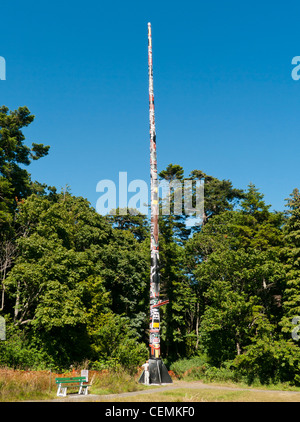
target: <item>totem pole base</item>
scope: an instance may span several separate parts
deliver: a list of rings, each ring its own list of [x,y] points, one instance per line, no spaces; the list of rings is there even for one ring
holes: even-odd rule
[[[172,380],[170,376],[166,367],[160,358],[156,358],[158,359],[149,359],[149,385],[154,384],[165,384],[172,383]],[[140,377],[138,382],[142,384],[145,384],[145,372],[144,370]]]

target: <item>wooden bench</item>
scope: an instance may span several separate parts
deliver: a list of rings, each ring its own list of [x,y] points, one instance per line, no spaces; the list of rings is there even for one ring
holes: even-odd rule
[[[90,387],[86,380],[86,377],[58,377],[60,378],[55,378],[55,381],[58,386],[57,395],[57,396],[61,396],[65,397],[67,393],[67,388],[70,387],[75,387],[79,388],[78,390],[78,394],[82,394],[87,395],[88,393],[88,387]]]

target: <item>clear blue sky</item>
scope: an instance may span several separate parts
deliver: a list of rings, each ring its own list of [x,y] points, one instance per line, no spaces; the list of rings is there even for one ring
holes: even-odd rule
[[[299,19],[300,6],[298,1],[213,1],[120,1],[108,2],[92,0],[80,1],[53,0],[49,2],[33,0],[29,2],[17,1],[1,3],[0,55],[6,59],[7,67],[6,81],[0,81],[0,103],[14,109],[26,105],[37,118],[25,131],[28,143],[41,142],[51,146],[49,155],[28,167],[33,179],[61,188],[68,184],[73,194],[86,197],[94,207],[97,199],[96,184],[101,179],[118,180],[119,171],[128,171],[128,182],[134,179],[149,180],[148,72],[147,63],[147,22],[152,22],[155,103],[158,157],[158,171],[163,170],[170,162],[184,167],[186,176],[195,168],[221,179],[230,179],[235,187],[245,189],[251,181],[265,196],[265,201],[277,210],[284,210],[285,199],[295,187],[300,187],[299,173],[300,133],[300,82],[291,78],[292,58],[300,53]]]

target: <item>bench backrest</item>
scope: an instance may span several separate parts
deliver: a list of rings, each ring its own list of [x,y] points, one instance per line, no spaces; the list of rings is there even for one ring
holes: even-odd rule
[[[77,383],[84,382],[86,381],[86,377],[57,377],[59,378],[55,378],[55,382],[58,383],[70,383],[74,382]]]

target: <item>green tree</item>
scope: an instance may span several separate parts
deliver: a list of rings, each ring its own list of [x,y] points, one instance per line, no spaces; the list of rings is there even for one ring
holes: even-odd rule
[[[111,292],[112,306],[112,312],[120,314],[124,314],[134,319],[137,314],[145,311],[145,306],[144,301],[149,291],[147,288],[149,277],[149,257],[145,255],[145,247],[144,242],[139,243],[130,231],[114,229],[111,234],[110,242],[106,247],[102,249],[99,255],[102,264],[99,271],[105,282],[106,289]]]
[[[270,205],[266,205],[264,201],[264,195],[260,193],[253,183],[249,183],[248,190],[244,196],[244,198],[241,202],[241,206],[245,214],[251,215],[259,222],[264,220],[269,217],[269,213]]]
[[[82,198],[75,198],[70,195],[60,194],[57,202],[53,202],[46,197],[32,195],[19,206],[18,223],[23,229],[24,235],[17,240],[18,256],[5,282],[8,298],[5,310],[9,312],[16,326],[21,327],[33,344],[37,344],[50,356],[56,356],[57,360],[61,364],[69,359],[76,359],[87,353],[85,328],[86,318],[85,314],[87,305],[84,300],[86,288],[86,279],[95,273],[96,249],[107,242],[111,229],[101,216],[97,215],[89,206],[88,202]]]
[[[5,310],[10,314],[14,324],[27,333],[27,337],[50,357],[62,365],[68,361],[81,359],[90,355],[92,346],[86,326],[91,323],[91,314],[96,318],[95,308],[101,313],[111,312],[129,317],[131,326],[137,336],[145,316],[143,304],[145,293],[144,273],[146,266],[143,242],[139,242],[130,231],[113,229],[106,219],[98,214],[85,199],[73,197],[68,191],[52,197],[32,195],[18,206],[18,223],[24,234],[17,240],[18,256],[5,282],[7,298]],[[95,304],[96,297],[100,301],[98,310]],[[97,277],[101,277],[101,282],[96,282]]]
[[[139,242],[144,241],[149,235],[150,231],[149,222],[146,216],[141,214],[138,210],[126,208],[127,209],[121,209],[121,211],[118,207],[115,211],[115,214],[113,214],[106,216],[107,221],[113,226],[111,227],[121,230],[127,230],[131,232]]]
[[[190,179],[198,179],[204,181],[205,198],[204,203],[204,208],[203,225],[213,216],[221,213],[227,210],[233,210],[234,208],[244,196],[243,190],[239,189],[233,188],[231,180],[220,180],[212,176],[206,174],[201,170],[193,170],[190,174]]]
[[[283,271],[281,263],[271,253],[258,251],[254,249],[246,251],[242,249],[235,251],[228,249],[220,253],[212,253],[206,261],[202,263],[196,271],[197,278],[200,282],[204,311],[201,316],[200,331],[202,344],[215,364],[221,364],[224,360],[233,359],[236,354],[241,354],[246,346],[249,345],[254,334],[259,335],[256,331],[256,323],[258,316],[263,318],[272,324],[273,334],[275,333],[279,319],[275,312],[277,305],[274,300],[273,292],[282,279]]]
[[[290,338],[293,328],[292,319],[300,315],[300,194],[298,189],[294,189],[287,202],[289,209],[287,213],[287,220],[284,229],[285,246],[282,251],[283,257],[286,267],[287,274],[286,281],[286,285],[283,296],[283,305],[284,313],[281,324],[283,333],[286,333],[287,337]]]
[[[131,326],[129,318],[122,315],[115,314],[110,311],[105,313],[98,313],[96,317],[92,319],[88,325],[88,333],[92,341],[91,344],[92,353],[91,357],[99,369],[107,366],[112,367],[122,366],[135,371],[137,366],[142,364],[148,357],[148,350],[145,344],[139,341],[136,331]]]
[[[37,182],[32,182],[30,175],[23,167],[29,165],[32,160],[36,160],[48,154],[49,147],[42,144],[32,143],[31,149],[24,144],[25,138],[22,129],[30,124],[34,119],[27,107],[20,107],[14,111],[9,111],[7,107],[3,106],[0,109],[0,271],[1,277],[0,281],[1,285],[0,311],[3,311],[5,304],[5,279],[17,255],[16,238],[24,235],[22,228],[16,222],[16,213],[20,202],[33,192],[44,192],[46,187]]]
[[[160,172],[159,175],[160,180],[165,180],[169,185],[169,198],[163,198],[160,202],[160,216],[161,214],[160,223],[165,228],[161,232],[163,236],[164,230],[168,232],[167,237],[172,232],[173,240],[180,244],[186,241],[191,232],[191,229],[187,227],[186,222],[188,216],[185,214],[184,207],[184,198],[183,183],[184,171],[182,167],[176,164],[169,164],[166,169]],[[164,207],[166,206],[165,200],[169,201],[170,214],[165,215]],[[178,206],[174,208],[175,199],[177,200],[180,198],[181,205],[179,214]],[[178,186],[173,183],[178,181]]]
[[[278,325],[282,314],[281,303],[281,297],[284,284],[285,272],[280,257],[280,251],[283,241],[281,230],[283,215],[268,212],[268,207],[264,205],[263,198],[254,187],[250,186],[244,197],[239,211],[226,211],[211,217],[200,233],[196,233],[186,244],[186,265],[199,302],[197,319],[200,328],[195,327],[197,337],[214,362],[219,364],[225,360],[234,358],[236,354],[240,355],[250,343],[259,338],[260,333],[257,329],[257,320],[262,317],[272,328],[273,335],[279,332]]]
[[[22,166],[28,166],[32,160],[37,160],[47,155],[50,147],[42,144],[32,143],[31,148],[24,144],[25,137],[21,129],[32,123],[34,119],[27,107],[19,107],[17,110],[11,111],[3,105],[0,109],[0,187],[1,211],[8,210],[11,212],[15,209],[17,200],[25,198],[31,194],[34,190],[34,185],[29,174]],[[5,221],[5,219],[2,214],[2,221]]]
[[[178,165],[169,164],[166,169],[159,173],[159,177],[170,183],[175,181],[179,181],[178,188],[175,184],[174,187],[170,192],[170,215],[159,215],[159,230],[160,260],[161,292],[162,298],[166,298],[170,300],[166,306],[161,308],[162,330],[161,342],[163,353],[173,360],[179,357],[189,355],[192,347],[191,340],[191,336],[193,336],[191,320],[193,317],[193,310],[196,300],[193,292],[189,284],[189,280],[185,273],[184,262],[184,245],[191,231],[186,224],[186,216],[183,207],[180,214],[174,213],[174,201],[178,194],[177,189],[181,189],[180,195],[182,207],[184,203],[183,190],[183,181],[184,171],[182,167]]]

